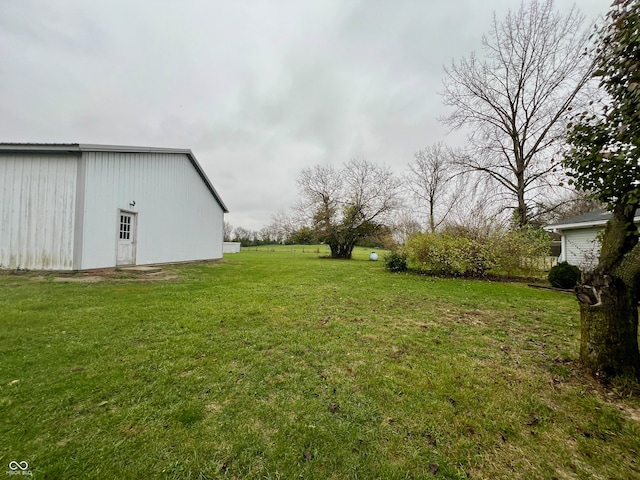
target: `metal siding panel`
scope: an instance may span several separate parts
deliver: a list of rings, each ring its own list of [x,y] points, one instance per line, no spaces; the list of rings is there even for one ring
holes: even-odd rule
[[[9,225],[10,217],[9,207],[8,209],[10,192],[8,187],[10,178],[13,178],[12,169],[12,164],[9,162],[1,162],[0,165],[0,245],[0,268],[2,265],[2,259],[8,256],[8,245],[9,241],[8,234],[8,228],[5,227]]]
[[[28,195],[25,191],[25,178],[28,174],[25,170],[25,163],[21,162],[16,164],[16,173],[15,184],[17,188],[12,199],[12,217],[8,226],[12,231],[10,248],[12,256],[9,268],[19,268],[24,261],[23,257],[22,238],[25,234],[24,229],[24,216],[26,213],[23,209],[25,204],[28,199],[22,197]]]
[[[116,180],[115,181],[114,161],[110,155],[104,155],[99,160],[96,152],[87,152],[83,154],[86,171],[84,221],[84,227],[82,243],[83,255],[81,269],[108,267],[115,266],[115,232],[116,208],[108,208],[112,204],[113,190]]]
[[[77,168],[76,187],[74,229],[74,249],[73,268],[77,270],[81,268],[82,263],[83,251],[82,252],[84,233],[84,220],[85,198],[86,172],[86,161],[83,157],[79,157]]]
[[[85,230],[83,244],[83,269],[115,266],[116,230],[116,217],[118,208],[138,212],[136,264],[175,262],[217,258],[222,258],[223,224],[223,214],[222,209],[194,168],[186,154],[149,152],[145,153],[85,152],[87,181],[85,195]],[[133,208],[128,205],[133,199],[137,203]]]
[[[60,246],[66,260],[67,264],[65,265],[66,269],[73,269],[73,253],[75,221],[75,209],[76,191],[77,173],[78,159],[76,158],[73,165],[75,167],[67,172],[64,180],[67,186],[63,189],[64,195],[64,210],[66,214],[62,220],[63,226],[63,231],[61,231],[61,239]]]
[[[216,258],[222,258],[222,236],[217,234],[216,224],[221,223],[222,213],[221,207],[213,198],[186,155],[155,154],[150,160],[153,166],[152,182],[147,183],[156,187],[150,191],[151,197],[157,197],[155,209],[145,211],[140,203],[139,228],[139,263],[156,263]]]
[[[73,248],[74,204],[68,200],[74,198],[77,157],[66,155],[24,154],[4,153],[0,158],[0,175],[4,180],[1,185],[0,197],[3,226],[0,233],[0,265],[5,268],[45,269],[50,270],[72,270]]]

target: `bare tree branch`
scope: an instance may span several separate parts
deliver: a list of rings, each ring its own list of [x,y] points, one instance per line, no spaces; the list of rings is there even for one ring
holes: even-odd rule
[[[444,222],[454,207],[463,192],[463,186],[459,181],[459,173],[453,161],[452,154],[443,143],[437,143],[414,153],[414,161],[409,164],[409,172],[404,179],[405,187],[417,202],[417,210],[421,211],[426,208],[426,213],[428,228],[433,232]]]
[[[453,107],[453,112],[440,120],[454,129],[468,129],[468,151],[466,156],[458,157],[461,168],[482,173],[502,186],[513,200],[511,205],[517,212],[517,222],[522,226],[530,220],[531,190],[552,183],[547,180],[556,170],[559,162],[553,160],[554,150],[564,138],[569,110],[574,106],[582,105],[588,100],[581,93],[592,75],[593,61],[582,52],[588,41],[588,29],[583,29],[584,17],[574,8],[564,16],[553,9],[553,0],[540,1],[533,0],[527,4],[523,2],[517,11],[511,11],[500,21],[494,16],[491,30],[482,40],[484,58],[480,61],[474,53],[445,68],[444,88],[442,95],[445,104]]]

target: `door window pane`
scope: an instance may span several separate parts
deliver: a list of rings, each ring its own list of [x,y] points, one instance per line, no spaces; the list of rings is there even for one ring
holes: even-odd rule
[[[129,240],[131,233],[131,215],[120,215],[120,221],[119,238],[125,240]]]

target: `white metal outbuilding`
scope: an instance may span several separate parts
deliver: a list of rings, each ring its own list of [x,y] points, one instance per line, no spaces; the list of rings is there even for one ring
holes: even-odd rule
[[[223,245],[223,253],[240,253],[241,249],[241,242],[224,242]]]
[[[224,227],[224,213],[229,212],[190,149],[177,149],[80,144],[5,144],[0,145],[0,268],[75,271],[130,265],[169,263],[222,258]]]

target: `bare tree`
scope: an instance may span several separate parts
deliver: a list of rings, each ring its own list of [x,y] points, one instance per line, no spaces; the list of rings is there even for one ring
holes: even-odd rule
[[[298,179],[298,185],[301,195],[301,202],[298,209],[312,227],[320,240],[325,242],[330,246],[332,258],[350,258],[357,241],[376,232],[384,223],[390,221],[389,214],[399,207],[399,181],[388,169],[364,160],[350,160],[339,171],[330,166],[315,165],[302,171]]]
[[[445,71],[443,98],[445,104],[453,107],[453,112],[442,120],[455,130],[463,128],[468,129],[468,151],[456,159],[466,171],[482,172],[486,178],[500,186],[515,211],[516,222],[521,226],[529,222],[531,201],[553,182],[553,173],[558,169],[561,157],[557,154],[565,135],[569,109],[585,101],[580,95],[589,80],[594,62],[583,51],[588,42],[588,29],[583,29],[584,17],[574,8],[564,16],[553,9],[553,0],[541,2],[533,0],[528,4],[522,3],[518,11],[510,11],[501,22],[494,16],[491,32],[481,40],[485,59],[480,59],[474,54],[450,65]]]
[[[300,222],[292,215],[282,211],[280,211],[272,216],[272,221],[268,226],[274,239],[279,243],[284,243],[288,241],[300,227]]]
[[[302,223],[312,226],[316,234],[321,238],[326,238],[329,234],[339,209],[341,198],[343,194],[343,182],[339,172],[330,165],[314,165],[313,167],[302,170],[297,180],[300,196],[300,200],[295,208]]]
[[[404,179],[404,184],[418,204],[418,210],[426,208],[427,224],[432,233],[444,221],[455,206],[463,192],[463,185],[458,180],[456,168],[453,162],[451,153],[443,143],[439,142],[420,150],[414,154],[414,160],[409,165],[409,172]]]
[[[402,245],[404,245],[410,236],[421,231],[421,226],[414,214],[414,210],[404,207],[394,217],[392,226],[391,227],[393,233],[393,237],[396,242]]]
[[[224,241],[230,242],[232,239],[233,230],[233,226],[228,222],[224,220]]]
[[[576,216],[588,213],[594,210],[600,209],[604,209],[603,203],[598,200],[589,192],[585,192],[570,188],[559,191],[557,196],[546,201],[538,204],[534,207],[536,210],[536,220],[541,224],[550,224],[564,220]]]
[[[461,197],[456,207],[447,218],[443,225],[444,229],[472,232],[485,236],[497,232],[509,229],[509,218],[500,206],[499,202],[494,201],[496,194],[491,185],[481,185],[478,191],[471,190],[470,194]]]
[[[240,242],[242,246],[246,246],[254,244],[256,234],[252,231],[240,226],[235,228],[233,234],[233,241]]]
[[[263,244],[278,244],[283,243],[282,237],[280,235],[278,231],[273,224],[269,224],[261,229],[257,234],[257,239]]]

